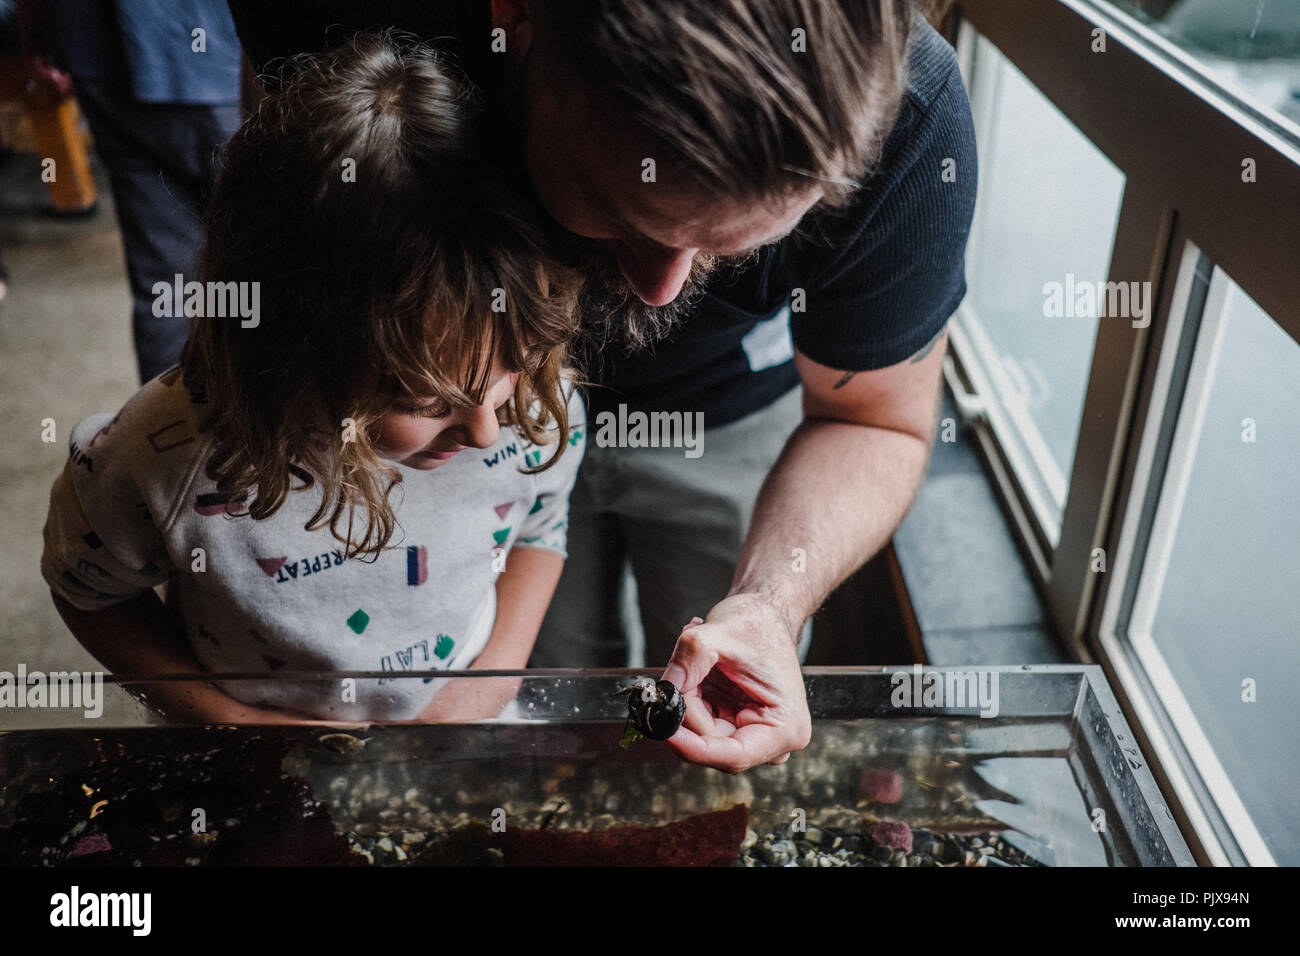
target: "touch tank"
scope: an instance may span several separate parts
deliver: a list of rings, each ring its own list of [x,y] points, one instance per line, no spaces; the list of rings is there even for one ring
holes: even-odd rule
[[[135,682],[105,679],[112,717],[85,719],[79,711],[6,709],[0,716],[0,863],[39,866],[189,866],[278,864],[347,866],[538,865],[926,866],[963,867],[1194,865],[1098,667],[1048,665],[980,668],[805,668],[813,725],[812,743],[785,763],[730,775],[681,761],[667,745],[647,740],[620,747],[629,705],[620,691],[649,671],[545,670],[460,674],[480,683],[483,698],[509,701],[497,717],[467,723],[307,724],[187,727],[134,704]],[[996,702],[959,699],[910,691],[960,683],[970,673],[982,675]],[[336,682],[343,674],[296,677]],[[385,680],[426,680],[387,672]]]

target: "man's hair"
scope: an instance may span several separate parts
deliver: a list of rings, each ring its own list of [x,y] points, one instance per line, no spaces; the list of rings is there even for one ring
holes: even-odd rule
[[[618,115],[628,115],[657,139],[708,193],[733,198],[777,197],[821,185],[829,205],[843,204],[858,179],[874,164],[894,121],[905,84],[906,49],[912,26],[913,0],[565,0],[541,5],[541,20],[550,63],[566,65],[593,98],[612,97]]]
[[[281,83],[226,145],[208,216],[199,278],[208,282],[260,282],[260,318],[255,327],[243,328],[237,318],[195,317],[181,360],[186,387],[207,397],[202,420],[215,439],[206,474],[231,499],[257,489],[248,513],[259,520],[276,512],[290,492],[320,482],[322,500],[307,529],[328,526],[353,554],[378,554],[394,534],[396,519],[388,499],[401,474],[377,455],[367,428],[396,407],[436,400],[454,406],[480,404],[488,389],[494,357],[520,378],[499,419],[536,444],[548,443],[569,430],[561,381],[580,280],[545,254],[540,208],[491,166],[479,142],[479,106],[468,84],[440,53],[397,35],[362,35],[332,52],[290,60]],[[364,536],[352,541],[356,505],[363,506]],[[568,447],[562,439],[548,466]]]

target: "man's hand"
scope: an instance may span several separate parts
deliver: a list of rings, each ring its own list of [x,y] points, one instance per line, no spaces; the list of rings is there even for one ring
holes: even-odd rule
[[[763,484],[728,597],[713,608],[706,621],[685,627],[663,677],[679,686],[688,703],[685,723],[669,742],[685,759],[735,773],[764,762],[779,763],[810,741],[811,721],[797,656],[795,634],[834,588],[889,540],[922,479],[934,424],[945,335],[941,333],[911,359],[871,372],[846,373],[817,364],[796,350],[795,363],[802,379],[805,416]],[[793,548],[803,549],[807,562],[796,571],[790,561]]]
[[[811,737],[811,721],[796,649],[795,629],[766,597],[753,594],[733,594],[716,605],[702,623],[698,617],[684,628],[662,678],[677,684],[686,701],[686,715],[681,729],[667,741],[681,756],[693,762],[735,773],[763,763],[785,763],[791,751],[806,747]]]

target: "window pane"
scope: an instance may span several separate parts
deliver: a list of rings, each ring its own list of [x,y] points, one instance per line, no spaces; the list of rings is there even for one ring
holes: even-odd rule
[[[975,57],[976,111],[984,116],[980,131],[981,199],[975,223],[968,304],[992,354],[983,355],[1001,407],[1005,408],[1035,473],[1019,475],[1022,481],[1036,483],[1054,524],[1059,522],[1075,451],[1098,320],[1075,293],[1085,283],[1105,282],[1125,178],[993,45],[980,38]],[[1060,285],[1060,303],[1046,301],[1048,284]]]
[[[1300,459],[1300,346],[1229,279],[1217,336],[1203,326],[1197,350],[1218,348],[1217,359],[1209,364],[1208,394],[1184,399],[1179,425],[1199,431],[1189,462],[1171,460],[1168,476],[1181,467],[1184,478],[1167,476],[1159,508],[1167,514],[1176,508],[1171,542],[1152,541],[1152,550],[1167,548],[1167,565],[1149,555],[1137,606],[1154,607],[1150,636],[1265,844],[1280,865],[1300,865],[1300,822],[1295,795],[1300,789],[1300,753],[1295,732],[1300,723],[1300,519],[1300,500],[1296,495],[1296,469]],[[1184,419],[1198,411],[1187,406],[1204,401],[1204,417],[1185,426]],[[1146,616],[1135,611],[1135,627]]]
[[[1284,134],[1300,144],[1300,3],[1288,0],[1108,0],[1195,58],[1206,74],[1221,87],[1266,114]]]

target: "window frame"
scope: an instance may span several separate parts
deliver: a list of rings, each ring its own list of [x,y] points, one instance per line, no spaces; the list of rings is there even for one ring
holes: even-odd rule
[[[1149,416],[1140,437],[1133,486],[1146,492],[1121,512],[1111,571],[1116,582],[1099,609],[1097,642],[1111,662],[1160,704],[1146,719],[1162,727],[1163,735],[1179,742],[1171,747],[1158,738],[1151,743],[1173,787],[1200,810],[1194,815],[1199,825],[1216,836],[1206,853],[1215,865],[1277,865],[1152,636],[1150,626],[1174,543],[1174,531],[1191,473],[1222,340],[1229,277],[1180,232],[1177,241],[1183,249],[1170,308],[1169,333],[1158,357],[1153,399],[1162,400],[1163,412]],[[1208,279],[1197,287],[1198,276]]]
[[[966,401],[962,403],[965,420],[978,419],[990,436],[987,450],[1001,458],[1001,468],[1011,475],[1033,474],[1033,481],[1015,481],[1015,522],[1022,527],[1024,544],[1041,586],[1050,576],[1051,555],[1060,537],[1068,489],[1067,478],[1048,449],[1032,416],[999,400],[1008,383],[995,359],[996,351],[969,293],[957,310],[949,329],[954,343],[953,353],[944,370],[948,387]],[[991,134],[997,102],[1005,75],[999,70],[993,79],[977,62],[978,37],[966,29],[958,36],[958,56],[965,82],[970,91],[976,135],[982,144]],[[969,270],[983,261],[983,233],[977,229],[972,232],[966,255]],[[975,213],[977,221],[988,212],[987,192],[981,190]]]
[[[1300,145],[1281,133],[1278,126],[1200,69],[1194,58],[1105,0],[960,0],[959,59],[969,71],[975,30],[995,46],[1126,176],[1107,280],[1150,282],[1155,298],[1148,327],[1136,329],[1128,319],[1100,319],[1065,507],[1054,549],[1030,498],[1016,477],[1016,451],[1005,447],[992,423],[987,379],[964,326],[975,317],[964,305],[953,323],[945,374],[959,410],[970,423],[1044,599],[1049,622],[1074,659],[1102,664],[1198,861],[1217,864],[1266,861],[1259,846],[1237,840],[1224,815],[1234,808],[1219,804],[1166,711],[1174,697],[1154,684],[1126,639],[1107,632],[1102,610],[1115,607],[1131,577],[1133,518],[1159,494],[1164,472],[1151,469],[1157,439],[1171,440],[1170,402],[1183,400],[1171,363],[1184,343],[1188,249],[1194,247],[1233,280],[1296,341],[1300,343],[1300,217],[1287,215],[1300,195]],[[1241,175],[1245,158],[1255,159],[1256,181],[1246,184]],[[1097,548],[1110,559],[1106,574],[1091,570]],[[1096,29],[1105,31],[1106,53],[1091,51]],[[972,102],[978,124],[989,104]]]

